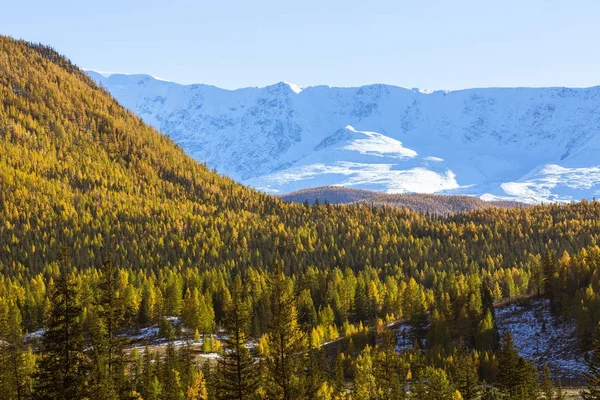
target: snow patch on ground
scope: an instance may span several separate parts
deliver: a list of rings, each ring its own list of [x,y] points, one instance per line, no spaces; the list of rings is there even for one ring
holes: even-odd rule
[[[43,336],[45,332],[45,329],[39,329],[35,331],[24,335],[23,338],[24,341],[30,341],[36,339],[41,339]]]
[[[553,317],[550,311],[549,301],[545,299],[538,299],[526,304],[513,304],[496,310],[496,323],[501,337],[509,330],[513,335],[516,347],[524,358],[535,361],[536,365],[541,368],[547,362],[554,376],[564,378],[580,378],[586,370],[584,355],[579,348],[575,323],[571,321],[566,321]]]
[[[396,351],[400,353],[404,351],[412,349],[414,346],[414,336],[413,327],[406,323],[405,323],[398,326],[394,329],[397,339]]]
[[[135,334],[131,335],[124,335],[128,338],[132,340],[143,340],[150,339],[158,337],[159,332],[159,328],[157,327],[146,327],[148,328],[143,328],[136,332]]]

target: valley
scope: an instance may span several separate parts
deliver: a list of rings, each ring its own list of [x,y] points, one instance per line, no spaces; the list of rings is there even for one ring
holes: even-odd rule
[[[0,36],[0,392],[10,399],[194,399],[233,398],[241,392],[268,399],[486,399],[510,396],[515,400],[539,400],[541,391],[561,398],[560,380],[584,384],[582,355],[600,351],[594,339],[600,319],[600,203],[594,200],[566,201],[566,197],[550,204],[513,202],[521,196],[487,203],[477,196],[389,193],[333,187],[307,189],[283,199],[239,182],[194,160],[171,133],[163,135],[119,102],[67,58],[47,46]],[[347,126],[331,137],[314,137],[319,151],[391,158],[411,164],[420,152],[375,132]],[[400,193],[422,187],[420,177],[434,173],[415,166],[408,181],[393,181]],[[544,147],[544,157],[558,156],[562,137]],[[587,139],[567,146],[582,155],[593,137]],[[357,111],[366,122],[377,107]],[[428,179],[426,192],[446,186]],[[257,116],[274,105],[261,100]],[[312,91],[291,91],[295,97]],[[518,305],[515,299],[531,299]]]

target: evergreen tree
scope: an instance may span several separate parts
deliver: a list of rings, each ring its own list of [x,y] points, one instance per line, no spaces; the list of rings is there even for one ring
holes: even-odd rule
[[[426,393],[422,400],[448,400],[453,398],[455,391],[444,370],[431,367],[427,367],[425,371],[426,383]]]
[[[453,382],[461,394],[464,400],[473,400],[479,398],[480,390],[478,370],[473,358],[464,344],[461,344],[456,351],[456,358],[453,376]]]
[[[317,394],[322,388],[323,383],[329,383],[328,369],[328,361],[325,352],[323,348],[310,349],[306,355],[307,359],[302,385],[305,398],[313,398],[317,397]]]
[[[542,373],[541,379],[540,388],[545,400],[555,400],[555,391],[551,376],[550,370],[547,364],[545,364]]]
[[[222,323],[226,333],[224,350],[221,357],[218,361],[217,372],[217,394],[219,399],[230,399],[234,400],[253,399],[258,386],[257,366],[250,352],[246,346],[248,329],[251,318],[250,309],[239,274],[234,280],[231,292],[231,301],[225,305],[225,315]]]
[[[55,281],[50,303],[50,311],[42,341],[42,355],[39,362],[35,391],[35,398],[41,400],[65,400],[86,397],[85,388],[87,366],[84,351],[84,345],[83,330],[80,318],[82,310],[76,288],[75,278],[73,274],[63,271]],[[64,266],[66,258],[63,253],[61,260]]]
[[[503,339],[502,345],[497,357],[498,361],[498,370],[496,384],[510,399],[519,400],[536,400],[539,392],[537,377],[537,372],[534,366],[520,356],[515,346],[511,333],[507,332]]]
[[[303,389],[301,379],[304,361],[304,354],[306,350],[306,339],[297,322],[297,311],[295,297],[290,282],[283,275],[278,263],[276,263],[271,281],[271,301],[272,309],[271,313],[270,330],[268,334],[268,344],[264,358],[266,370],[265,388],[270,397],[286,400],[298,399],[303,397]]]
[[[28,379],[28,371],[26,367],[22,343],[22,323],[20,311],[15,301],[9,301],[6,305],[6,320],[4,324],[0,324],[0,389],[2,394],[8,398],[21,400],[28,397],[29,393],[26,383]],[[2,312],[2,306],[0,306],[0,312]]]
[[[163,389],[162,394],[162,398],[165,400],[183,400],[185,396],[184,389],[185,389],[181,378],[179,357],[175,348],[172,342],[169,342],[166,349],[161,371],[160,378],[161,384]]]
[[[91,356],[91,376],[93,388],[90,390],[91,396],[100,396],[104,399],[121,398],[129,391],[125,379],[125,372],[126,364],[123,338],[117,335],[124,322],[125,318],[125,306],[118,286],[118,269],[114,267],[111,257],[103,265],[95,303],[95,309],[98,316],[94,319],[93,330],[90,335],[92,340],[89,352]]]
[[[386,328],[379,334],[378,343],[373,356],[373,373],[383,395],[387,399],[400,399],[404,398],[404,387],[407,370],[402,364],[399,356],[396,351],[396,347],[397,339],[395,334],[390,328]]]

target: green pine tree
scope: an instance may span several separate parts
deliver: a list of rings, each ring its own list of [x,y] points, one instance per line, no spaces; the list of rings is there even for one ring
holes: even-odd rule
[[[9,301],[6,305],[5,315],[6,319],[5,324],[0,324],[0,365],[0,388],[2,394],[8,398],[21,400],[28,397],[29,393],[27,389],[28,373],[22,341],[22,326],[21,313],[15,301]]]
[[[268,347],[264,356],[264,362],[266,370],[265,379],[265,388],[270,397],[288,400],[303,398],[303,390],[301,376],[304,369],[304,354],[306,350],[306,339],[297,322],[297,314],[296,301],[291,283],[283,274],[278,263],[276,263],[271,281],[271,318],[268,336]]]
[[[479,376],[477,366],[474,361],[473,356],[463,344],[462,344],[457,348],[455,366],[453,376],[453,381],[456,387],[460,392],[464,400],[473,400],[479,398],[480,392]]]
[[[225,305],[225,316],[223,320],[223,326],[227,335],[224,341],[224,350],[217,366],[217,395],[219,399],[255,399],[258,385],[257,365],[246,345],[247,341],[247,333],[251,318],[250,309],[239,274],[235,279],[230,293],[231,297],[230,303]]]
[[[85,391],[87,370],[86,359],[84,353],[85,346],[80,318],[82,311],[76,287],[74,275],[63,271],[56,280],[50,301],[50,312],[46,325],[46,330],[42,339],[42,355],[39,362],[35,390],[35,399],[42,400],[66,400],[86,397]],[[60,258],[64,265],[66,259],[64,255]]]

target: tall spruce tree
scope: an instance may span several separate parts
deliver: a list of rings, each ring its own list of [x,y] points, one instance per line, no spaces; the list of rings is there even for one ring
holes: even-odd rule
[[[20,400],[28,397],[29,393],[26,387],[27,375],[28,372],[25,363],[25,354],[23,353],[22,334],[22,323],[20,311],[15,301],[10,301],[4,304],[5,310],[0,303],[0,314],[4,314],[5,321],[0,322],[0,388],[2,395],[7,398]]]
[[[384,328],[378,335],[378,343],[373,355],[373,373],[384,397],[391,400],[398,399],[403,399],[405,396],[405,378],[408,371],[408,367],[404,366],[396,350],[397,337],[392,329],[388,328]]]
[[[85,347],[82,324],[80,318],[82,311],[76,286],[75,277],[70,271],[70,262],[64,250],[60,257],[61,269],[60,276],[56,279],[50,299],[50,309],[45,331],[42,340],[42,355],[39,362],[35,390],[35,399],[42,400],[66,400],[87,397],[85,392],[87,371],[86,358],[84,352]]]
[[[266,370],[265,379],[265,391],[270,398],[289,400],[303,398],[302,372],[304,368],[304,364],[306,348],[306,339],[297,322],[297,314],[296,301],[291,282],[286,279],[278,263],[275,263],[273,275],[270,282],[271,288],[271,319],[269,324],[268,343],[264,357],[264,365]]]
[[[481,388],[479,382],[479,377],[478,370],[472,355],[464,344],[462,342],[457,349],[455,367],[453,373],[453,382],[461,394],[464,400],[471,400],[478,399],[480,394]]]
[[[507,396],[510,400],[537,400],[539,393],[539,386],[537,380],[537,371],[533,365],[520,356],[516,347],[511,333],[507,332],[503,339],[501,348],[497,356],[498,364],[498,370],[496,384]]]
[[[234,280],[231,290],[231,300],[225,306],[225,315],[222,322],[226,333],[226,339],[224,339],[224,352],[218,361],[217,372],[217,395],[219,399],[248,400],[256,398],[256,392],[258,385],[258,378],[256,364],[249,350],[246,346],[248,330],[251,318],[250,309],[241,278],[238,274]]]
[[[91,361],[90,385],[92,389],[90,394],[92,397],[97,396],[102,399],[121,398],[129,391],[125,378],[126,361],[124,351],[124,339],[117,335],[125,320],[125,307],[118,289],[118,269],[114,266],[110,257],[102,266],[100,281],[95,302],[94,315],[90,336],[92,344],[88,350]]]

